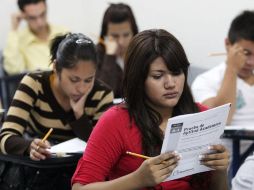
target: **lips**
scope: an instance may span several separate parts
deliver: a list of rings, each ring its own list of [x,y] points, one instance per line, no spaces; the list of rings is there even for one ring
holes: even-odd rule
[[[174,98],[178,96],[178,92],[171,92],[163,94],[163,97],[168,98]]]
[[[78,101],[82,96],[83,95],[72,95],[71,97],[74,101]]]

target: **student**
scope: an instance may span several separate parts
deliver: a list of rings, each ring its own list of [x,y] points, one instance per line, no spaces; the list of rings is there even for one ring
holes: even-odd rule
[[[72,179],[73,190],[98,189],[104,190],[109,189],[119,189],[123,190],[142,189],[173,189],[189,190],[192,189],[227,189],[226,184],[226,171],[229,160],[227,150],[221,145],[213,145],[214,154],[206,154],[200,163],[215,169],[214,171],[202,173],[171,181],[163,182],[171,173],[176,166],[180,157],[176,154],[171,152],[160,154],[164,134],[168,119],[174,116],[202,111],[207,109],[204,106],[194,103],[187,82],[187,74],[189,63],[182,47],[176,38],[164,30],[146,30],[136,35],[132,40],[127,51],[125,59],[125,67],[123,83],[124,95],[125,102],[113,107],[103,114],[92,133],[83,156],[79,162],[75,173]],[[127,156],[126,151],[142,154],[152,157],[146,160],[128,155]]]
[[[47,20],[47,9],[46,0],[18,0],[18,6],[21,12],[12,15],[11,22],[12,27],[7,39],[7,43],[5,48],[3,52],[4,58],[4,67],[5,71],[9,74],[16,74],[21,72],[38,70],[38,69],[42,70],[49,69],[49,65],[50,53],[49,46],[50,42],[56,35],[63,34],[68,31],[62,27],[57,26],[49,24]],[[25,20],[28,26],[20,31],[19,27],[22,20]]]
[[[29,155],[32,160],[43,160],[51,155],[46,149],[51,147],[49,142],[60,142],[76,137],[80,138],[87,141],[93,128],[101,114],[111,105],[113,100],[113,92],[106,87],[100,82],[95,79],[97,60],[96,48],[92,41],[82,34],[77,34],[73,33],[56,37],[52,43],[51,50],[51,60],[53,64],[53,71],[46,71],[34,72],[26,75],[21,82],[16,92],[0,134],[1,150],[3,154]],[[49,141],[42,142],[41,138],[45,135],[49,128],[55,129],[50,136]]]
[[[232,183],[232,190],[254,190],[254,182],[253,184],[254,178],[254,155],[250,155],[241,166],[238,171],[235,177],[233,178]]]
[[[110,4],[104,15],[101,30],[100,38],[100,42],[97,47],[98,47],[99,59],[99,68],[97,76],[106,83],[113,89],[115,97],[120,98],[123,96],[121,91],[124,65],[123,59],[130,41],[134,35],[138,33],[138,29],[133,13],[131,9],[128,5],[121,3],[116,4]]]
[[[231,102],[232,106],[229,117],[228,124],[235,125],[253,125],[254,123],[254,82],[254,11],[244,11],[236,17],[232,22],[225,43],[227,54],[226,62],[221,64],[197,77],[192,86],[193,94],[196,101],[208,106],[212,108],[223,104]]]

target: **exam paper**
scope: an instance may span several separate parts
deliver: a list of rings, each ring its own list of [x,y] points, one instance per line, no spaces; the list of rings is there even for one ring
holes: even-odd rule
[[[181,159],[179,161],[178,166],[174,169],[172,173],[165,181],[181,178],[190,175],[197,173],[208,171],[213,169],[199,164],[199,155],[209,152],[208,147],[210,145],[216,144],[220,143],[220,137],[223,133],[226,123],[230,107],[230,104],[225,104],[225,105],[210,109],[206,111],[193,114],[182,115],[175,117],[169,119],[167,126],[163,143],[161,153],[172,151],[177,151],[181,155]]]
[[[68,140],[62,143],[57,144],[57,145],[51,147],[49,150],[52,154],[60,154],[77,153],[83,153],[83,150],[84,152],[86,146],[86,142],[78,138],[75,138]]]

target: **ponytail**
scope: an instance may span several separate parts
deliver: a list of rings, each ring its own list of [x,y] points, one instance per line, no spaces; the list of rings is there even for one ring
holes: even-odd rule
[[[57,56],[57,51],[60,44],[66,37],[69,33],[66,34],[57,36],[51,41],[50,51],[51,57],[51,63],[53,63]]]

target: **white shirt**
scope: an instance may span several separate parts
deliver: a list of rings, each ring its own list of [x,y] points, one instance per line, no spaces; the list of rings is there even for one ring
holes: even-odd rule
[[[226,67],[226,63],[223,63],[219,65],[210,70],[205,72],[198,76],[197,77],[192,84],[192,91],[194,98],[196,102],[202,102],[205,100],[216,96],[221,86],[222,80],[223,80]],[[237,91],[236,110],[232,119],[232,121],[231,125],[254,125],[254,85],[251,86],[245,82],[245,81],[238,77],[237,80]]]

